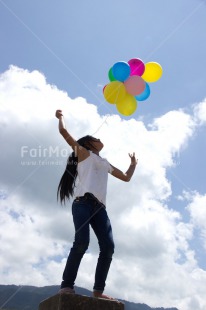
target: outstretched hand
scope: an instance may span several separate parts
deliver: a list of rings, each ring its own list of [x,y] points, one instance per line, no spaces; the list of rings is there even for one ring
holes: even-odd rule
[[[130,154],[129,152],[129,156],[131,160],[131,165],[136,165],[138,161],[135,156],[135,152],[132,153],[134,154]]]
[[[62,110],[56,110],[56,114],[55,115],[58,119],[62,116],[63,116]]]

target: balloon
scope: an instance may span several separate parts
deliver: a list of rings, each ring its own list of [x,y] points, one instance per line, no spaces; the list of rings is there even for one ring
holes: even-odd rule
[[[104,95],[104,91],[106,87],[108,84],[106,84],[103,88],[103,93]]]
[[[150,88],[148,84],[149,83],[145,83],[146,85],[145,90],[140,94],[136,96],[135,95],[136,100],[141,101],[143,101],[147,99],[150,95]]]
[[[145,64],[145,70],[142,76],[143,79],[147,82],[155,82],[160,79],[162,75],[162,70],[163,72],[161,65],[155,62],[149,62]]]
[[[113,75],[112,70],[112,69],[111,67],[108,73],[108,76],[110,81],[115,81],[116,80]]]
[[[124,83],[126,90],[129,94],[135,96],[140,94],[144,91],[145,87],[145,82],[140,76],[134,75],[132,76],[130,76]]]
[[[108,75],[109,79],[109,83],[104,86],[103,91],[104,97],[106,101],[112,104],[116,104],[116,107],[119,113],[125,116],[129,116],[135,112],[139,101],[143,101],[147,99],[150,95],[150,87],[148,83],[155,82],[161,78],[163,71],[161,65],[156,62],[149,62],[144,64],[142,60],[138,58],[131,58],[128,62],[120,61],[115,63],[109,70]]]
[[[126,91],[125,87],[123,83],[118,81],[113,81],[111,82],[105,86],[104,91],[104,96],[107,101],[112,104],[114,104],[121,100],[125,97]]]
[[[130,65],[131,73],[130,72],[131,77],[133,75],[143,76],[141,75],[143,74],[145,70],[145,66],[142,60],[137,58],[133,58],[128,61],[129,67]]]
[[[126,94],[124,98],[117,103],[116,105],[118,112],[125,116],[129,116],[135,112],[137,108],[137,102],[133,95],[127,94]]]
[[[121,61],[116,63],[115,63],[112,68],[113,77],[117,80],[123,82],[129,77],[130,73],[130,67],[128,63]]]

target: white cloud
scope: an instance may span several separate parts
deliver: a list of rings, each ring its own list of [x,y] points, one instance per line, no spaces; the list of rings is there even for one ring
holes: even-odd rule
[[[206,200],[206,195],[202,195],[197,192],[195,192],[188,195],[188,193],[185,193],[185,195],[189,201],[189,203],[187,207],[188,212],[189,211],[191,218],[191,222],[196,230],[199,232],[201,241],[206,251],[206,248]]]
[[[152,306],[175,306],[185,310],[191,309],[191,305],[197,305],[196,310],[203,310],[205,294],[202,287],[206,280],[206,272],[199,267],[193,250],[190,245],[195,227],[200,227],[204,236],[205,230],[205,196],[195,195],[188,206],[188,210],[191,216],[191,221],[187,222],[181,213],[169,208],[167,204],[172,194],[171,184],[167,177],[167,169],[175,165],[175,156],[186,147],[198,126],[203,124],[205,106],[203,102],[194,107],[194,116],[182,110],[168,112],[146,126],[142,121],[133,119],[123,120],[117,115],[100,116],[96,107],[82,98],[70,99],[66,93],[47,83],[45,77],[38,71],[31,72],[13,66],[0,77],[1,144],[4,145],[1,156],[2,161],[0,186],[1,208],[1,263],[2,269],[1,278],[2,284],[15,283],[42,285],[57,284],[61,282],[61,276],[69,249],[73,240],[73,225],[70,209],[71,203],[64,209],[56,203],[56,191],[59,180],[65,168],[66,158],[61,152],[62,148],[69,152],[71,151],[58,132],[58,121],[54,118],[55,110],[59,108],[63,110],[68,128],[73,136],[78,138],[86,134],[94,134],[103,140],[105,147],[102,153],[112,164],[125,171],[129,164],[128,152],[136,152],[139,162],[131,182],[125,183],[110,176],[109,181],[107,208],[113,226],[116,248],[114,259],[108,279],[107,292],[119,297],[138,302],[148,303]],[[76,284],[92,290],[94,271],[98,254],[98,245],[92,233],[90,247],[82,262]],[[48,151],[49,147],[56,148],[59,152],[51,155]],[[31,149],[37,150],[37,157],[32,157]],[[22,146],[26,146],[27,153],[22,154]],[[39,151],[47,149],[45,156]]]
[[[206,123],[206,99],[205,99],[199,104],[194,106],[194,114],[196,118],[197,122],[201,122],[199,123],[204,124]]]
[[[188,206],[188,208],[190,212],[195,225],[200,228],[206,229],[206,195],[200,195],[200,194],[196,192],[192,198],[192,200]]]

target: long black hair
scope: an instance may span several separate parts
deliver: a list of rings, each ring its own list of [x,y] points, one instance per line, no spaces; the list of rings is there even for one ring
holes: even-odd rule
[[[74,150],[68,158],[66,168],[61,178],[58,186],[57,195],[57,199],[60,198],[60,202],[65,204],[66,200],[66,199],[70,199],[73,195],[74,191],[76,178],[78,173],[77,172],[78,158],[75,153]],[[77,141],[79,145],[89,150],[93,147],[91,143],[94,139],[92,136],[88,135],[81,138]]]

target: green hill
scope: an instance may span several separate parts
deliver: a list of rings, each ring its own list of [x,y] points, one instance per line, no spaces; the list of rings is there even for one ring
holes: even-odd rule
[[[48,298],[58,293],[59,286],[47,286],[43,287],[27,286],[5,285],[0,285],[0,310],[38,310],[39,303],[43,300]],[[135,303],[122,300],[125,304],[125,310],[179,310],[176,308],[152,308],[145,304]],[[76,293],[81,295],[92,296],[92,292],[83,288],[75,287]]]

